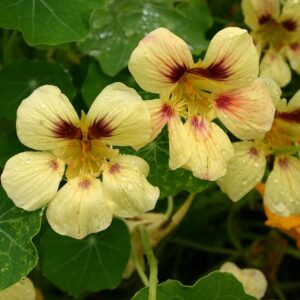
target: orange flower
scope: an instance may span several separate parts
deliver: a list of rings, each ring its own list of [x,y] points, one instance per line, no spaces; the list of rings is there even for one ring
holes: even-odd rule
[[[264,209],[267,219],[264,224],[270,227],[275,228],[276,228],[280,230],[292,238],[296,240],[297,246],[300,250],[300,215],[296,215],[287,217],[280,216],[271,212],[264,204]],[[261,183],[256,186],[257,191],[260,193],[263,198],[264,195],[265,187],[265,183]]]

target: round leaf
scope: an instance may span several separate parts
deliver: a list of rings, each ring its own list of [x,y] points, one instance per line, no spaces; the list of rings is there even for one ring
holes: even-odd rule
[[[41,217],[42,215],[41,210],[33,212],[27,212],[16,207],[10,199],[5,194],[4,190],[0,187],[0,267],[0,290],[5,288],[17,282],[24,277],[34,268],[37,263],[38,258],[36,249],[32,242],[32,238],[40,231]]]
[[[159,285],[157,291],[157,300],[183,300],[187,299],[204,300],[212,299],[217,300],[255,300],[255,298],[246,294],[241,283],[232,275],[228,273],[213,272],[197,281],[194,286],[183,286],[180,282],[173,280],[169,280]],[[144,288],[137,293],[131,300],[148,300],[148,288]]]
[[[88,20],[90,15],[95,8],[100,7],[104,5],[103,0],[44,0],[1,0],[0,11],[0,26],[6,28],[13,29],[17,29],[22,32],[27,43],[31,45],[43,44],[54,45],[67,42],[83,40],[88,35]]]
[[[120,282],[122,278],[122,274],[127,264],[129,258],[130,248],[130,237],[126,224],[119,220],[114,220],[110,227],[106,230],[96,234],[92,234],[81,240],[78,240],[63,236],[57,234],[49,228],[41,238],[40,249],[42,270],[45,276],[59,288],[74,295],[77,295],[84,291],[97,292],[104,289],[111,289],[116,287]]]

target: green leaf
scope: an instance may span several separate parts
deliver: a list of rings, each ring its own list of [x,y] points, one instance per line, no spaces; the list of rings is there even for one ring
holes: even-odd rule
[[[42,215],[41,210],[33,212],[27,212],[16,207],[10,199],[6,195],[3,189],[0,187],[0,267],[0,290],[5,288],[17,282],[24,277],[34,268],[37,263],[38,258],[36,249],[32,242],[32,238],[40,231],[41,217]]]
[[[83,52],[89,54],[97,59],[105,73],[112,76],[116,75],[119,71],[126,67],[131,53],[141,39],[148,33],[158,27],[165,27],[181,37],[188,43],[192,50],[193,54],[199,54],[207,46],[207,42],[204,36],[207,30],[212,25],[212,20],[205,0],[169,1],[156,1],[114,0],[104,8],[95,10],[91,18],[91,24],[92,28],[89,36],[80,46]]]
[[[104,0],[22,0],[1,0],[0,9],[0,26],[9,29],[17,29],[22,32],[27,43],[31,45],[43,44],[52,45],[74,41],[82,40],[87,36],[89,27],[88,22],[90,16],[94,9],[104,5]]]
[[[50,84],[58,86],[66,96],[72,99],[76,93],[69,74],[58,65],[50,63],[35,61],[21,60],[19,61],[15,61],[3,68],[0,72],[0,118],[14,121],[16,118],[16,111],[21,101],[28,96],[29,96],[32,91],[41,85]]]
[[[255,298],[246,294],[241,283],[232,275],[228,273],[213,272],[197,281],[194,286],[183,286],[180,282],[173,280],[169,280],[163,283],[158,285],[157,294],[157,300],[184,300],[188,299],[203,300],[255,300]],[[148,300],[148,288],[144,288],[137,293],[131,300]]]
[[[168,136],[166,132],[162,132],[153,142],[136,152],[131,150],[127,150],[127,151],[144,159],[149,163],[150,167],[150,172],[147,178],[148,178],[149,182],[156,186],[158,186],[160,190],[160,198],[164,198],[168,196],[173,196],[177,195],[180,191],[184,190],[195,193],[200,192],[208,186],[209,182],[207,181],[201,180],[193,176],[191,171],[185,170],[181,168],[174,171],[170,170],[168,163],[169,159],[168,146]]]
[[[41,238],[40,249],[42,271],[46,277],[61,289],[74,295],[77,295],[84,291],[96,292],[105,289],[111,289],[116,287],[120,282],[122,278],[122,274],[127,264],[129,258],[130,248],[130,237],[126,224],[119,220],[114,220],[109,228],[96,234],[92,234],[81,240],[78,240],[63,236],[57,234],[49,228]]]

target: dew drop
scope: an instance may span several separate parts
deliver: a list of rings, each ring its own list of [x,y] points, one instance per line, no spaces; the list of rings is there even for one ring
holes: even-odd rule
[[[242,186],[243,184],[245,186],[247,183],[246,179],[245,181],[244,179],[242,182]]]
[[[282,202],[278,202],[274,207],[274,209],[280,213],[284,212],[286,209],[286,205]]]
[[[274,180],[274,183],[278,183],[278,179],[276,177]]]
[[[245,165],[246,161],[245,158],[244,160],[243,158],[242,163],[244,163]]]
[[[225,155],[227,151],[224,149],[222,149],[221,152],[224,156]]]
[[[254,165],[257,169],[259,166],[260,166],[258,162],[255,162]]]
[[[26,161],[27,164],[31,163],[32,159],[30,158],[29,157]]]
[[[286,193],[284,191],[280,191],[280,195],[282,196]]]
[[[133,185],[130,183],[127,184],[127,189],[130,190],[134,189],[133,188]]]

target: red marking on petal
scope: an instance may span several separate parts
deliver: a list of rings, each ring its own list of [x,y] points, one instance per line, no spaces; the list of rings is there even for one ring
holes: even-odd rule
[[[253,158],[257,158],[259,156],[258,153],[257,149],[255,147],[251,147],[248,152],[251,157]]]
[[[289,122],[300,123],[300,109],[299,109],[292,112],[286,112],[278,113],[276,114],[276,118],[278,118]]]
[[[79,187],[82,189],[88,189],[91,185],[91,181],[87,179],[85,179],[79,182]]]
[[[262,25],[266,23],[272,19],[271,15],[267,14],[263,14],[265,15],[261,15],[258,20],[260,25]]]
[[[58,123],[55,124],[55,128],[51,131],[54,133],[55,137],[65,139],[81,139],[82,137],[82,132],[80,128],[72,124],[72,123],[61,119]]]
[[[160,113],[163,119],[165,120],[169,120],[172,115],[173,115],[173,110],[171,106],[166,103],[164,103],[160,111]]]
[[[282,25],[286,30],[291,31],[295,31],[297,29],[298,25],[296,21],[291,19],[289,19],[284,21],[283,20]]]
[[[296,51],[300,51],[300,44],[298,43],[294,43],[290,45],[290,47],[293,51],[298,52]]]
[[[190,121],[191,124],[195,129],[200,130],[204,128],[205,128],[205,123],[203,118],[199,119],[197,116],[193,116]]]
[[[287,169],[289,165],[288,159],[286,158],[280,158],[278,162],[279,167],[282,169]]]
[[[185,73],[188,69],[188,67],[184,65],[181,65],[174,61],[173,60],[173,65],[168,65],[165,63],[168,67],[168,72],[161,72],[162,74],[168,78],[171,83],[175,83],[179,81],[180,79]]]
[[[56,171],[58,169],[58,165],[57,161],[53,160],[52,159],[49,163],[50,168],[54,171]]]
[[[226,61],[225,57],[218,62],[216,62],[212,64],[206,68],[193,68],[188,71],[188,73],[200,76],[211,79],[220,80],[224,80],[228,78],[232,73],[230,70],[230,66],[226,66],[225,61],[226,63]]]
[[[114,174],[119,172],[121,167],[120,166],[118,163],[114,163],[116,164],[111,165],[109,171],[110,173]]]
[[[227,95],[219,95],[215,101],[216,101],[216,105],[217,109],[223,110],[227,110],[229,106],[231,106],[233,101],[234,100]]]
[[[105,118],[102,118],[95,121],[94,122],[88,129],[88,139],[97,139],[105,137],[111,137],[114,129],[110,127],[110,122],[106,121]]]

